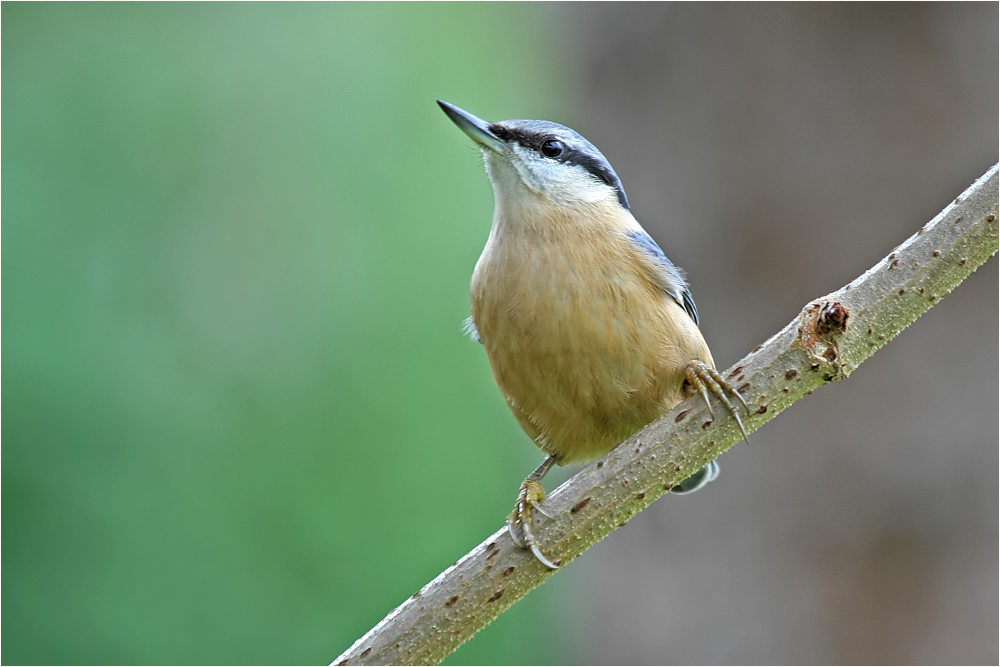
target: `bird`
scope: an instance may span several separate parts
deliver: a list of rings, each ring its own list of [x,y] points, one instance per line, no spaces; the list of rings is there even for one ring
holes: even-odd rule
[[[483,345],[493,377],[517,423],[547,457],[523,482],[506,526],[516,545],[529,550],[546,568],[557,569],[538,544],[533,529],[533,510],[545,515],[540,503],[546,494],[540,481],[551,468],[598,458],[696,391],[712,411],[711,392],[734,417],[745,440],[747,435],[732,396],[750,413],[744,398],[716,371],[713,357],[698,326],[699,316],[686,279],[633,216],[622,183],[608,161],[594,145],[571,128],[546,120],[509,120],[491,123],[440,99],[439,107],[478,147],[494,194],[494,214],[488,239],[474,269],[470,287],[471,316],[464,324],[465,333]],[[671,489],[676,493],[692,493],[719,475],[719,465],[714,460]]]

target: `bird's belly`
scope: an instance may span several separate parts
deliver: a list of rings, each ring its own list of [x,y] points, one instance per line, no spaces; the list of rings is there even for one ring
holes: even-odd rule
[[[473,312],[495,379],[517,420],[539,447],[562,463],[596,458],[682,400],[683,369],[692,358],[712,362],[697,327],[675,302],[647,285],[611,280],[601,289],[572,290],[553,282],[548,293],[537,293],[545,284],[534,283],[537,298],[528,299],[521,290],[486,292],[473,299]]]

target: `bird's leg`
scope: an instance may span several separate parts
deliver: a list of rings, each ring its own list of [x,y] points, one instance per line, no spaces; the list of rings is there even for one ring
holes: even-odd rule
[[[727,393],[737,398],[749,415],[751,413],[749,407],[743,398],[717,371],[701,361],[695,360],[689,363],[685,369],[685,376],[692,389],[696,391],[702,396],[710,412],[714,416],[708,394],[709,390],[719,399],[736,421],[744,440],[748,445],[748,437],[736,408],[727,397]]]
[[[542,479],[556,462],[554,457],[548,456],[538,468],[527,477],[521,485],[514,511],[507,518],[508,531],[517,546],[530,550],[537,560],[550,569],[558,569],[558,565],[549,561],[537,545],[532,529],[532,508],[547,516],[539,504],[545,496],[545,491],[541,484]]]

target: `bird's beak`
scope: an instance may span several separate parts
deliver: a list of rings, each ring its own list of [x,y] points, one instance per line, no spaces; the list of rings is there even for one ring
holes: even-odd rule
[[[436,101],[450,119],[468,136],[476,143],[497,153],[502,153],[506,144],[489,129],[489,123],[453,105],[441,100]]]

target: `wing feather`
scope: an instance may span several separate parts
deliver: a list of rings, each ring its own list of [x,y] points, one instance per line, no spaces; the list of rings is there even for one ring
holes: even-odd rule
[[[697,325],[699,321],[698,314],[691,292],[681,271],[668,259],[663,251],[649,235],[644,230],[634,230],[627,233],[628,238],[652,260],[657,272],[657,278],[661,288],[669,296],[683,308]]]

